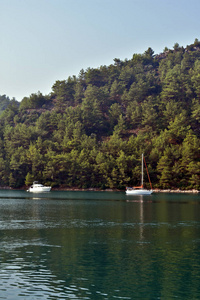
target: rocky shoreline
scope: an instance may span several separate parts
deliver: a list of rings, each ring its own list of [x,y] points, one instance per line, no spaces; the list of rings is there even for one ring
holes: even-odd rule
[[[153,190],[153,192],[160,193],[194,193],[196,194],[200,192],[200,191],[195,189],[189,190],[182,190],[178,189],[174,190],[168,189],[163,190],[161,189],[157,189]]]
[[[91,191],[108,192],[122,192],[122,190],[114,189],[107,189],[103,190],[96,188],[80,189],[82,188],[53,188],[52,191]],[[200,193],[200,191],[195,189],[188,190],[172,189],[153,189],[153,192],[156,193],[191,193],[196,194]],[[0,189],[5,190],[27,190],[27,187],[25,187],[18,189],[14,189],[10,187],[6,186],[8,187],[3,186],[5,187],[0,186]]]
[[[58,191],[91,191],[108,192],[121,192],[124,190],[114,189],[106,189],[104,190],[96,188],[89,188],[85,189],[77,188],[54,188],[51,190]],[[200,191],[195,189],[188,190],[172,189],[160,189],[156,188],[158,189],[153,189],[153,192],[158,193],[191,193],[195,194],[200,193]]]

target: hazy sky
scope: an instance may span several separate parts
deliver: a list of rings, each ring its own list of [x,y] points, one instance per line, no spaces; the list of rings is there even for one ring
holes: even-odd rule
[[[196,38],[200,40],[200,0],[79,0],[0,0],[0,95],[6,94],[10,98],[15,97],[19,102],[24,97],[40,91],[45,95],[50,93],[52,85],[58,80],[65,80],[69,76],[78,75],[81,69],[93,68],[113,64],[113,58],[130,59],[134,53],[144,53],[150,46],[156,54],[162,52],[165,47],[172,48],[176,42],[181,46],[192,44]]]

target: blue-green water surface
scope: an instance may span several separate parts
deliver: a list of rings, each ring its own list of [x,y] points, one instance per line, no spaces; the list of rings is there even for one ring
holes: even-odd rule
[[[49,193],[33,194],[22,191],[13,191],[0,190],[0,299],[18,300],[57,299],[158,299],[200,299],[200,194],[153,194],[149,196],[127,196],[122,192],[61,192],[53,191]]]

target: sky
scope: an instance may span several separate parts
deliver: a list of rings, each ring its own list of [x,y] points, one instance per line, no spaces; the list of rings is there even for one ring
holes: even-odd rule
[[[173,49],[175,42],[184,47],[193,43],[196,38],[200,41],[200,0],[194,0],[75,0],[0,0],[0,95],[5,95],[20,101],[25,97],[29,97],[32,93],[40,92],[44,95],[51,93],[53,84],[58,80],[66,80],[70,76],[78,76],[81,69],[96,68],[104,65],[108,66],[114,63],[113,58],[126,59],[131,59],[134,53],[143,54],[150,46],[154,51],[155,55],[161,53],[165,47]]]

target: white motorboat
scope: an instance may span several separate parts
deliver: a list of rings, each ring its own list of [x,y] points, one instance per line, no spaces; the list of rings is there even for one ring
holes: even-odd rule
[[[151,188],[151,190],[145,189],[144,190],[143,183],[143,168],[144,158],[142,153],[142,162],[141,179],[141,186],[135,187],[127,187],[126,190],[126,194],[129,195],[148,195],[152,194],[153,190],[152,189],[150,178],[148,173],[148,169],[147,172]],[[145,163],[146,165],[146,162]]]
[[[32,185],[31,185],[27,191],[28,192],[49,192],[51,190],[51,186],[45,186],[41,184],[36,181],[34,181]]]

